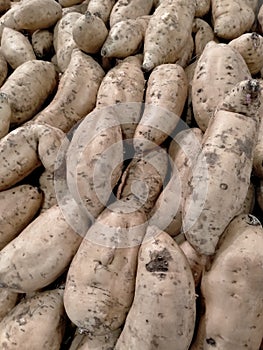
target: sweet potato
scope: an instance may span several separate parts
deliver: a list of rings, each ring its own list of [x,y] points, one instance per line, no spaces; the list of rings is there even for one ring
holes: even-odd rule
[[[77,48],[77,44],[73,38],[73,34],[72,32],[75,22],[83,15],[77,12],[71,12],[64,15],[57,23],[54,32],[54,46],[56,54],[57,62],[59,69],[63,74],[71,61],[72,51]]]
[[[130,56],[120,62],[107,72],[100,85],[97,95],[96,108],[111,107],[118,118],[122,131],[123,138],[132,141],[133,136],[137,125],[141,117],[141,109],[144,95],[145,83],[145,79],[141,67],[141,63],[142,61],[140,56]]]
[[[8,134],[9,129],[10,125],[11,117],[12,113],[9,101],[7,94],[3,93],[0,92],[0,138],[1,138]]]
[[[145,1],[137,0],[132,0],[128,1],[124,0],[117,0],[117,1],[114,5],[111,11],[109,20],[110,26],[111,29],[117,22],[127,19],[135,19],[140,16],[149,15],[153,5],[153,0],[143,0]]]
[[[204,327],[199,342],[203,349],[223,349],[227,350],[242,349],[259,349],[263,333],[262,327],[263,317],[262,278],[262,243],[263,231],[259,220],[251,215],[238,215],[228,226],[221,240],[210,269],[204,273],[201,284],[201,291],[205,301],[205,314],[199,327]],[[230,327],[230,324],[235,324],[235,327]]]
[[[78,48],[85,52],[89,54],[94,54],[99,52],[108,34],[108,30],[105,24],[101,18],[97,14],[93,14],[88,11],[86,13],[78,18],[73,25],[72,32],[73,38]]]
[[[76,123],[89,113],[95,107],[98,88],[105,74],[100,65],[90,56],[82,52],[78,49],[74,49],[72,53],[70,62],[66,70],[62,76],[59,83],[57,92],[49,105],[35,116],[34,121],[43,122],[61,129],[65,132],[68,132],[73,126]]]
[[[250,183],[250,177],[252,169],[253,153],[256,142],[257,131],[259,122],[259,107],[261,98],[259,81],[251,79],[243,81],[236,85],[225,98],[212,118],[204,135],[202,143],[202,151],[199,155],[193,169],[193,174],[189,182],[189,190],[184,207],[184,231],[187,239],[199,253],[209,255],[214,254],[219,239],[228,224],[241,209],[247,194]]]
[[[139,251],[135,293],[133,303],[127,316],[124,327],[115,347],[116,350],[133,349],[141,349],[148,350],[156,348],[169,350],[174,349],[187,350],[191,342],[194,330],[196,309],[195,302],[195,290],[193,276],[188,262],[183,252],[170,236],[164,232],[153,226],[148,226],[146,234]]]
[[[134,293],[137,259],[139,245],[145,233],[146,227],[146,218],[143,210],[139,209],[140,205],[136,200],[131,200],[123,199],[115,202],[105,209],[88,231],[71,263],[67,276],[64,297],[64,304],[68,316],[75,325],[91,335],[104,335],[119,328],[124,322],[127,313],[131,305],[133,299]]]
[[[62,16],[70,12],[78,12],[82,14],[86,14],[85,13],[88,9],[89,0],[85,0],[78,4],[67,7],[63,7],[62,10]]]
[[[192,83],[192,103],[195,120],[202,131],[206,130],[208,123],[215,111],[217,105],[224,96],[227,93],[240,81],[251,78],[251,75],[246,63],[241,55],[235,50],[228,45],[211,41],[206,46],[197,63]]]
[[[55,192],[54,181],[55,181],[54,176],[54,171],[45,170],[41,175],[39,179],[39,182],[40,188],[43,193],[43,201],[41,207],[41,212],[43,212],[53,206],[57,204],[56,191]]]
[[[36,60],[30,60],[17,67],[0,88],[0,92],[5,93],[8,97],[8,98],[12,113],[10,121],[11,126],[17,126],[32,118],[41,108],[43,104],[57,86],[57,74],[54,65],[48,61]]]
[[[0,323],[2,320],[10,311],[16,305],[18,298],[19,294],[15,292],[11,291],[7,289],[1,288],[0,291]]]
[[[251,29],[252,26],[255,19],[255,5],[257,5],[257,0],[248,1],[244,0],[238,0],[229,2],[228,0],[211,0],[212,14],[213,21],[214,25],[214,31],[217,36],[221,38],[230,40],[238,37]]]
[[[150,17],[151,16],[142,16],[135,19],[128,19],[117,22],[116,24],[112,26],[104,43],[101,49],[101,54],[103,57],[107,57],[124,58],[134,54],[139,50],[142,44],[144,36]]]
[[[67,181],[69,189],[73,197],[78,204],[92,220],[97,217],[107,204],[111,194],[112,190],[116,185],[121,175],[123,159],[123,148],[121,128],[118,120],[113,110],[107,108],[105,109],[96,109],[85,118],[75,132],[67,153]]]
[[[93,14],[97,14],[106,24],[108,22],[110,15],[111,12],[116,0],[89,0],[87,10]]]
[[[49,290],[37,294],[30,298],[26,298],[21,301],[4,317],[0,324],[0,347],[3,349],[26,350],[30,348],[32,349],[59,350],[61,345],[63,336],[65,331],[66,322],[63,304],[62,290]]]
[[[2,53],[0,49],[0,87],[2,86],[4,82],[7,77],[8,73],[8,67],[7,62]]]
[[[31,30],[44,29],[52,27],[62,16],[62,9],[58,2],[54,0],[23,0],[15,7],[15,11],[13,13],[13,18],[19,30],[25,29],[26,30]]]
[[[190,33],[187,39],[184,48],[185,49],[181,51],[176,62],[179,65],[184,68],[189,64],[193,55],[194,49],[194,42],[193,38],[191,34]]]
[[[62,131],[48,125],[36,124],[31,123],[24,126],[22,126],[12,131],[0,140],[0,191],[7,189],[14,185],[23,179],[42,164],[43,164],[46,169],[52,170],[54,169],[54,165],[61,142],[65,135]]]
[[[229,45],[238,51],[242,56],[247,64],[251,74],[256,74],[262,69],[263,65],[263,37],[257,33],[253,32],[254,33],[246,33],[242,35],[237,38],[230,41]]]
[[[149,152],[144,156],[134,157],[124,172],[121,178],[121,181],[118,187],[117,198],[122,198],[134,196],[139,200],[143,209],[147,216],[152,209],[162,189],[165,179],[168,167],[168,158],[165,149],[158,148]]]
[[[191,0],[180,0],[176,1],[168,0],[163,0],[156,9],[151,17],[145,34],[144,45],[144,55],[143,68],[146,72],[150,71],[157,66],[164,63],[175,63],[177,59],[181,57],[181,51],[183,50],[192,31],[192,24],[195,12],[195,3]]]
[[[199,286],[203,272],[207,263],[208,263],[210,258],[207,256],[199,254],[190,244],[187,240],[183,241],[179,246],[185,255],[192,271],[196,289]]]
[[[2,32],[1,45],[1,51],[6,60],[13,69],[15,69],[23,63],[28,61],[35,60],[36,58],[33,48],[28,38],[21,33],[11,28],[5,27]]]
[[[81,0],[58,0],[59,4],[63,7],[68,7],[80,4],[83,1]]]
[[[43,288],[56,280],[66,269],[81,243],[82,237],[71,228],[59,207],[55,205],[41,214],[33,221],[15,238],[0,251],[0,286],[21,293],[27,293],[36,291]],[[71,206],[71,210],[78,216],[78,208]]]
[[[135,131],[133,144],[137,152],[140,152],[154,148],[156,145],[160,145],[171,133],[175,128],[179,121],[183,110],[187,95],[187,89],[188,87],[185,73],[182,67],[177,64],[163,64],[155,68],[151,73],[148,80],[145,99],[145,106],[142,117]]]
[[[195,34],[194,38],[195,48],[194,52],[197,57],[200,57],[206,45],[209,41],[215,41],[216,39],[213,30],[207,22],[200,18],[195,18],[193,22],[193,26],[192,30]]]
[[[150,214],[149,224],[154,225],[173,236],[177,236],[179,234],[182,227],[182,207],[188,185],[187,180],[189,173],[195,162],[197,156],[201,149],[202,132],[197,128],[192,129],[187,129],[180,132],[176,135],[170,145],[169,150],[170,159],[172,164],[172,173],[171,177],[158,198]]]
[[[41,29],[33,32],[31,40],[32,40],[32,46],[34,51],[37,58],[42,59],[52,54],[53,48],[53,32],[48,29]]]
[[[43,196],[40,190],[29,185],[22,185],[0,192],[0,250],[5,246],[23,230],[32,220],[40,208],[41,207]]]
[[[199,0],[196,2],[196,6],[195,17],[202,17],[208,13],[210,9],[211,5],[211,0]]]

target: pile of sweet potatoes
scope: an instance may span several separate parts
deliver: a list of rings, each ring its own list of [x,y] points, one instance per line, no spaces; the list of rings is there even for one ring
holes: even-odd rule
[[[13,350],[213,350],[260,350],[263,337],[263,116],[263,4],[255,0],[23,0],[5,0],[0,2],[0,349]]]

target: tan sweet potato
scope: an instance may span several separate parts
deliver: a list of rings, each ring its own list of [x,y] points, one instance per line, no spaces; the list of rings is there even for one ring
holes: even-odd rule
[[[63,7],[68,7],[80,4],[83,0],[58,0],[59,4]]]
[[[206,130],[208,123],[214,112],[219,102],[223,99],[224,95],[230,91],[237,83],[251,77],[248,67],[242,56],[235,50],[228,45],[211,41],[206,46],[198,61],[196,66],[192,83],[192,103],[195,120],[202,131]]]
[[[242,56],[247,64],[251,74],[256,74],[262,69],[263,65],[263,37],[257,33],[253,32],[254,33],[246,33],[242,35],[237,38],[230,41],[229,45],[238,51]]]
[[[119,328],[124,323],[126,315],[131,305],[134,294],[137,260],[139,245],[145,233],[146,227],[146,218],[143,210],[139,209],[140,204],[133,200],[124,199],[115,202],[105,209],[88,231],[71,263],[67,276],[64,297],[64,304],[68,316],[75,325],[85,331],[92,335],[104,335]]]
[[[28,38],[21,33],[11,28],[5,27],[3,30],[1,40],[1,51],[6,60],[13,69],[15,69],[23,63],[28,61],[35,60],[36,58],[33,48]]]
[[[108,22],[112,9],[116,1],[117,0],[89,0],[88,7],[87,5],[87,10],[93,14],[97,14],[106,24]]]
[[[33,32],[31,40],[32,40],[32,46],[34,51],[37,58],[42,59],[46,57],[52,53],[53,47],[53,32],[48,29],[40,29]]]
[[[36,291],[41,289],[53,282],[64,272],[75,254],[83,238],[71,228],[58,205],[56,205],[47,210],[40,215],[33,221],[15,238],[0,251],[0,286],[4,287],[19,293],[27,293]],[[71,210],[78,216],[78,208],[75,206],[71,206]]]
[[[41,108],[43,104],[55,89],[57,86],[57,74],[54,66],[51,62],[40,60],[31,60],[22,64],[14,70],[12,74],[8,76],[8,77],[0,89],[0,92],[7,94],[12,113],[10,121],[11,126],[17,126],[32,118]]]
[[[64,15],[57,23],[54,32],[54,46],[56,54],[58,68],[63,74],[68,66],[71,60],[73,50],[78,47],[77,44],[73,38],[73,32],[72,34],[73,27],[76,21],[83,15],[77,12],[71,12]]]
[[[151,73],[147,84],[145,100],[145,106],[143,114],[135,131],[133,144],[137,152],[141,152],[147,150],[152,149],[163,142],[171,133],[175,128],[179,121],[183,110],[187,95],[187,91],[188,87],[185,73],[182,67],[177,64],[163,64],[155,68]]]
[[[236,38],[241,35],[250,30],[252,26],[255,19],[255,5],[257,4],[257,0],[248,1],[244,0],[237,0],[229,2],[228,0],[211,0],[212,14],[214,25],[214,31],[217,36],[221,38],[230,40]]]
[[[19,294],[15,292],[11,291],[7,289],[1,288],[0,291],[0,323],[4,317],[11,311],[16,304],[18,299]]]
[[[89,54],[94,54],[99,52],[108,34],[108,30],[105,24],[101,18],[96,14],[92,14],[91,12],[87,11],[84,15],[80,16],[74,23],[72,28],[72,32],[73,38],[78,48],[85,52]]]
[[[40,175],[39,182],[40,188],[43,193],[43,201],[41,207],[41,212],[43,212],[48,209],[54,205],[58,204],[57,203],[56,193],[54,183],[55,179],[54,178],[54,171],[46,170]]]
[[[211,0],[199,0],[196,2],[196,6],[195,17],[202,17],[208,13],[210,9],[211,5]]]
[[[148,226],[146,234],[139,251],[135,293],[133,303],[127,316],[124,327],[115,347],[116,350],[125,350],[140,349],[149,350],[155,348],[169,350],[175,349],[188,350],[191,342],[194,330],[196,309],[195,302],[195,289],[193,276],[188,262],[183,252],[170,236],[164,232],[153,226]]]
[[[193,170],[193,174],[189,182],[189,188],[184,207],[184,231],[187,239],[199,253],[209,255],[214,254],[219,239],[228,224],[241,209],[247,194],[250,183],[250,177],[252,169],[253,153],[256,142],[257,132],[259,121],[259,107],[261,98],[259,81],[251,79],[243,81],[235,86],[225,98],[212,118],[204,135],[202,143],[202,151],[199,155]]]
[[[0,92],[0,138],[1,138],[8,134],[9,129],[10,125],[11,118],[12,112],[7,94],[3,93]]]
[[[194,39],[194,44],[195,49],[194,52],[197,57],[200,57],[206,45],[209,41],[214,41],[216,40],[215,35],[212,28],[207,22],[200,18],[195,18],[193,22],[193,26],[192,30],[195,34]]]
[[[180,232],[182,228],[182,207],[184,198],[185,198],[188,185],[187,179],[199,152],[201,151],[201,143],[203,135],[200,129],[196,128],[191,129],[187,129],[180,132],[175,136],[170,145],[169,150],[169,154],[172,165],[172,175],[167,184],[156,201],[150,215],[149,224],[154,225],[173,236],[177,236]]]
[[[30,298],[26,298],[21,301],[4,317],[0,324],[0,345],[2,349],[26,350],[30,348],[32,349],[59,350],[61,345],[66,325],[65,313],[63,303],[62,290],[51,290],[39,293]]]
[[[8,67],[7,62],[2,53],[0,49],[0,87],[2,86],[4,82],[7,77],[8,73]]]
[[[48,28],[52,27],[62,16],[62,9],[58,2],[54,0],[23,0],[15,7],[15,11],[13,13],[13,17],[14,21],[19,29],[33,30]]]
[[[105,108],[107,109],[96,109],[85,118],[73,135],[67,154],[67,183],[72,196],[78,204],[92,220],[97,217],[107,204],[111,194],[112,190],[116,185],[121,176],[123,161],[123,148],[121,127],[113,109]]]
[[[29,185],[20,185],[4,191],[0,191],[0,250],[5,246],[21,232],[32,220],[40,208],[41,206],[43,197],[41,191],[38,189]]]
[[[97,96],[96,104],[96,108],[110,107],[118,118],[122,131],[123,138],[132,141],[133,136],[137,125],[141,117],[141,109],[144,96],[145,80],[141,67],[142,60],[140,56],[130,56],[120,62],[107,72],[100,85]]]
[[[7,189],[14,185],[23,179],[28,175],[42,163],[46,169],[53,170],[58,150],[65,135],[62,131],[48,125],[34,123],[32,123],[22,126],[12,131],[0,140],[0,161],[1,165],[0,170],[0,191]]]
[[[125,170],[121,178],[121,181],[118,187],[117,198],[123,198],[133,196],[138,199],[147,216],[152,209],[162,189],[168,168],[168,157],[165,149],[158,148],[149,152],[144,156],[134,157]]]
[[[176,1],[170,0],[163,0],[156,9],[151,17],[145,34],[144,45],[144,56],[143,69],[148,72],[158,65],[165,63],[175,63],[181,56],[181,52],[186,44],[189,37],[192,31],[192,24],[195,12],[195,3],[191,0],[180,0]]]
[[[205,302],[205,314],[202,318],[200,329],[201,336],[199,337],[200,349],[223,349],[227,350],[242,349],[259,349],[261,342],[263,333],[262,326],[263,319],[262,277],[262,255],[263,231],[259,220],[251,215],[239,215],[228,226],[221,240],[210,269],[204,273],[201,284],[201,289]],[[230,327],[229,324],[235,324],[235,327]]]
[[[61,129],[65,132],[67,132],[72,128],[74,124],[81,120],[85,116],[95,107],[98,88],[105,74],[100,65],[90,56],[82,52],[78,49],[74,49],[68,67],[62,76],[59,83],[57,92],[50,104],[39,113],[38,113],[34,119],[39,122],[43,122]]]
[[[130,1],[122,0],[117,0],[113,7],[111,11],[109,20],[110,26],[110,28],[118,22],[127,19],[135,19],[140,16],[149,15],[153,5],[153,0],[143,0],[145,1],[137,0],[128,0]]]
[[[145,33],[150,17],[151,16],[142,16],[135,19],[128,19],[117,22],[116,24],[112,26],[104,43],[101,49],[101,54],[103,57],[107,57],[124,58],[134,54],[140,49],[144,38]]]

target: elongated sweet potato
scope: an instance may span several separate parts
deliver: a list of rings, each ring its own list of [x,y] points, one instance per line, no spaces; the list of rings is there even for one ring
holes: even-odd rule
[[[21,301],[4,317],[0,324],[0,345],[2,349],[26,350],[30,347],[32,349],[59,350],[62,342],[66,324],[65,313],[63,305],[63,290],[49,290],[37,294],[30,298],[26,298]]]
[[[209,255],[214,254],[219,239],[228,224],[241,209],[247,194],[250,183],[254,149],[256,142],[259,119],[259,107],[261,98],[259,81],[251,79],[243,81],[235,86],[225,98],[212,118],[204,135],[202,143],[202,151],[199,155],[193,170],[193,174],[189,182],[189,188],[184,207],[184,231],[187,239],[199,253]]]
[[[113,189],[116,185],[121,176],[123,161],[123,148],[121,127],[113,109],[105,108],[107,109],[96,109],[86,117],[75,132],[68,150],[67,157],[67,183],[71,194],[80,207],[84,210],[92,221],[97,217],[107,204]]]
[[[40,208],[43,198],[42,194],[38,189],[33,187],[29,185],[20,185],[11,189],[0,192],[0,250],[6,245],[22,231],[30,222],[34,217]]]
[[[66,220],[60,208],[56,205],[47,210],[30,223],[23,231],[0,251],[0,286],[7,288],[16,292],[23,293],[33,292],[43,288],[56,280],[66,269],[81,243],[82,237],[72,229]],[[72,206],[71,209],[78,217],[78,208]]]
[[[202,131],[206,130],[208,123],[214,112],[219,102],[223,99],[224,95],[230,91],[237,83],[243,80],[251,78],[251,74],[243,57],[235,50],[228,45],[211,41],[206,46],[197,63],[194,73],[192,84],[192,103],[195,120]]]
[[[54,66],[51,62],[40,60],[32,60],[25,62],[15,69],[2,86],[1,85],[0,92],[7,94],[12,112],[10,122],[11,126],[17,126],[32,118],[41,108],[43,104],[57,86],[57,74]]]
[[[144,156],[134,157],[122,175],[121,181],[118,187],[117,196],[119,198],[123,198],[131,196],[135,196],[141,204],[147,216],[152,209],[163,187],[168,167],[168,157],[165,149],[158,148],[149,152]]]
[[[16,69],[17,67],[25,62],[36,59],[36,57],[32,46],[28,38],[21,33],[11,28],[5,27],[2,34],[1,43],[1,51],[6,60],[13,69]]]
[[[143,210],[138,209],[141,205],[134,200],[123,199],[115,202],[105,209],[88,231],[71,263],[67,276],[64,297],[64,303],[67,314],[71,321],[84,331],[92,335],[104,335],[119,328],[124,322],[127,313],[131,305],[133,299],[134,293],[137,259],[139,245],[145,233],[146,227],[146,218]]]
[[[64,15],[57,23],[54,32],[54,46],[56,54],[57,62],[59,69],[62,73],[66,70],[71,60],[72,52],[74,49],[78,47],[77,44],[73,38],[73,27],[75,23],[79,18],[83,16],[83,15],[77,12],[71,12]]]
[[[181,52],[185,45],[192,31],[192,24],[195,12],[195,2],[188,0],[179,0],[175,1],[171,0],[163,0],[154,12],[150,19],[145,35],[144,44],[144,54],[143,69],[146,71],[150,71],[159,64],[168,63],[175,63],[181,56]]]
[[[130,56],[125,59],[108,71],[102,81],[98,91],[96,104],[96,108],[112,107],[119,121],[124,139],[132,140],[136,127],[141,117],[141,111],[144,94],[145,84],[145,79],[141,67],[141,63],[142,61],[140,56]]]
[[[28,175],[42,163],[46,169],[53,170],[58,151],[65,134],[60,130],[45,124],[30,123],[12,131],[0,140],[0,161],[1,165],[0,170],[0,191],[4,190],[9,188],[23,179]]]
[[[85,116],[95,107],[98,88],[105,74],[100,65],[90,56],[82,52],[78,49],[74,49],[72,53],[70,62],[59,83],[57,92],[50,104],[35,116],[34,121],[43,122],[56,127],[67,133],[72,128],[74,124],[81,120]]]
[[[262,258],[263,231],[259,220],[251,215],[239,215],[231,222],[225,231],[209,270],[204,272],[201,284],[201,289],[205,304],[205,314],[202,318],[200,328],[201,336],[199,337],[200,349],[223,349],[227,350],[242,349],[259,349],[261,342],[263,333],[262,326],[263,318],[262,277]],[[229,324],[235,324],[235,327],[230,327]]]
[[[172,162],[172,174],[170,179],[158,198],[150,214],[149,224],[154,225],[173,236],[177,236],[180,232],[182,228],[182,208],[188,185],[187,180],[190,176],[191,170],[199,153],[201,150],[201,143],[203,135],[200,129],[196,128],[191,129],[187,129],[180,132],[175,136],[169,147],[169,155]]]
[[[183,110],[187,95],[187,89],[188,87],[185,73],[182,67],[177,64],[163,64],[155,68],[151,73],[147,84],[145,100],[145,106],[142,117],[135,131],[133,144],[137,152],[141,152],[152,149],[163,142],[171,133],[175,128],[179,121]]]
[[[194,330],[196,309],[195,302],[195,290],[193,276],[188,262],[183,252],[170,236],[164,232],[153,226],[148,226],[146,235],[139,251],[135,293],[133,303],[129,312],[122,332],[115,347],[116,350],[124,350],[141,349],[148,350],[156,348],[170,350],[174,349],[187,350],[191,342]]]
[[[12,113],[12,112],[7,94],[0,92],[0,138],[1,138],[8,134],[9,128],[10,128],[10,124]]]

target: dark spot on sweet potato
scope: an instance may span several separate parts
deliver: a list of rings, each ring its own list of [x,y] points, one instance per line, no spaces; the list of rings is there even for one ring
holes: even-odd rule
[[[169,251],[165,248],[161,251],[156,251],[152,252],[150,258],[152,259],[144,266],[146,266],[146,270],[150,272],[167,272],[169,267],[169,262],[171,259],[171,255]]]

